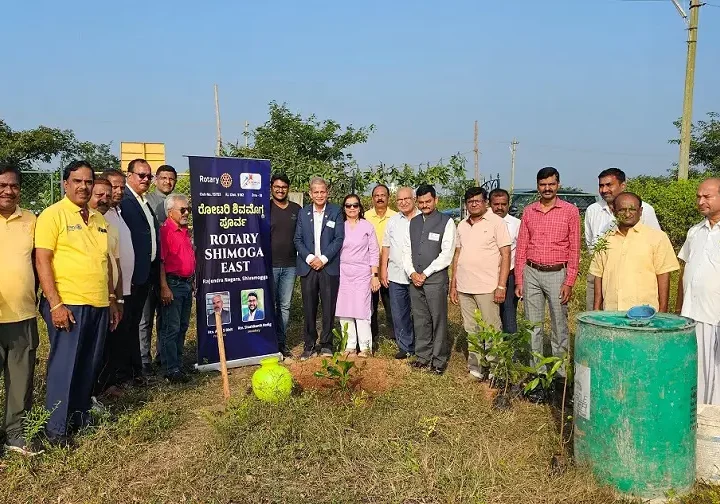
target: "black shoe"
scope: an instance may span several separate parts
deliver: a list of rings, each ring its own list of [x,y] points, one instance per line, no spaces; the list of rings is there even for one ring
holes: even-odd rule
[[[445,371],[446,368],[442,368],[431,366],[431,368],[430,369],[433,374],[439,375],[443,375]]]
[[[63,449],[68,448],[74,448],[75,444],[71,437],[66,435],[47,435],[47,442],[50,446]]]
[[[300,358],[301,361],[305,361],[309,359],[317,356],[317,352],[314,350],[304,350]]]
[[[423,363],[418,360],[416,360],[411,363],[411,366],[415,368],[420,370],[427,369],[430,367],[430,363]]]
[[[283,346],[280,350],[281,355],[282,353],[283,358],[287,358],[292,359],[293,357],[293,355],[291,351],[285,346]]]
[[[320,352],[320,356],[325,357],[331,357],[333,354],[332,350],[328,348],[322,348]]]
[[[409,354],[407,352],[400,350],[395,354],[394,358],[398,360],[402,360],[408,358],[409,356]]]
[[[145,363],[147,364],[143,364],[142,369],[143,374],[147,376],[153,375],[155,373],[155,369],[151,363]]]
[[[184,384],[189,382],[190,378],[182,372],[178,371],[165,376],[166,381],[172,384]]]

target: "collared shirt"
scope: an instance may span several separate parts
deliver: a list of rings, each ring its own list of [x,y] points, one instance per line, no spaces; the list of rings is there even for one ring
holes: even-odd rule
[[[437,257],[421,272],[427,277],[437,272],[448,268],[452,261],[455,249],[456,229],[455,223],[452,219],[448,219],[443,235],[441,243],[441,250]],[[415,271],[412,258],[412,252],[409,225],[403,246],[403,267],[408,278]]]
[[[109,209],[104,216],[107,222],[117,229],[119,233],[119,247],[120,257],[119,262],[123,276],[123,295],[128,297],[131,293],[132,278],[134,270],[134,260],[135,256],[132,241],[131,231],[121,216],[119,207]]]
[[[511,248],[511,255],[510,270],[512,271],[514,268],[515,259],[517,242],[520,226],[521,220],[513,216],[508,213],[503,219],[507,226],[508,231],[512,241]]]
[[[720,225],[716,224],[711,229],[709,221],[706,219],[690,228],[687,234],[686,240],[677,256],[686,263],[683,276],[683,286],[684,296],[681,314],[697,321],[709,324],[720,324]]]
[[[150,229],[151,239],[151,261],[155,260],[157,253],[156,234],[155,230],[153,213],[147,200],[144,196],[136,193],[129,184],[126,186],[135,197],[140,205],[144,213]]]
[[[328,263],[328,258],[322,254],[320,242],[321,242],[321,235],[324,222],[324,217],[327,206],[326,203],[320,211],[317,210],[314,203],[312,207],[313,215],[314,237],[314,254],[307,255],[306,261],[309,265],[315,257],[319,257],[324,264]]]
[[[586,210],[584,227],[585,235],[585,239],[588,250],[592,250],[598,238],[610,230],[615,227],[615,217],[607,202],[603,199],[590,205]],[[642,202],[642,215],[639,222],[655,229],[661,230],[654,208],[646,202]]]
[[[179,276],[187,278],[191,277],[195,271],[195,251],[190,237],[188,228],[179,226],[173,219],[168,218],[160,229],[161,251],[161,260],[164,265],[165,273]]]
[[[31,212],[22,209],[18,206],[13,214],[6,218],[0,215],[0,243],[2,243],[2,258],[4,271],[0,278],[0,323],[8,323],[19,322],[36,317],[35,277],[32,262],[33,238],[37,218]]]
[[[157,188],[151,193],[147,194],[146,200],[155,214],[156,218],[161,225],[164,223],[167,217],[164,205],[168,195],[163,193]]]
[[[108,255],[113,276],[112,281],[113,289],[116,289],[119,278],[119,271],[118,266],[120,255],[120,248],[119,243],[120,239],[119,234],[119,229],[107,222],[108,238]]]
[[[467,294],[485,294],[494,292],[498,285],[501,260],[500,248],[511,246],[512,242],[505,221],[488,209],[483,216],[476,222],[472,222],[470,217],[460,222],[457,227],[456,248],[460,249],[457,264],[457,271],[453,271],[458,291]]]
[[[248,311],[248,313],[246,321],[255,321],[257,314],[257,308],[256,310],[250,311]]]
[[[589,273],[597,277],[602,277],[602,288],[604,309],[608,311],[620,310],[624,311],[639,305],[648,304],[657,310],[659,306],[657,276],[680,269],[670,240],[664,232],[638,222],[625,236],[616,231],[610,231],[607,238],[607,249],[594,254]]]
[[[45,209],[38,217],[35,230],[35,247],[53,251],[52,267],[57,291],[63,303],[71,305],[87,305],[97,307],[105,307],[109,306],[108,293],[108,237],[107,222],[99,212],[89,209],[88,223],[84,224],[80,207],[76,205],[67,197]]]
[[[402,212],[398,212],[389,219],[386,225],[382,241],[382,247],[389,247],[388,266],[388,280],[395,283],[409,285],[409,278],[403,267],[403,247],[406,237],[409,236],[409,230],[410,220],[418,214],[418,210],[414,207],[412,215],[406,217]]]
[[[397,214],[397,212],[387,207],[385,214],[383,216],[379,216],[376,212],[374,208],[373,208],[364,213],[365,219],[372,224],[375,230],[378,244],[382,244],[386,227],[391,217]]]
[[[522,285],[523,279],[523,273],[527,259],[537,264],[549,266],[567,262],[566,277],[563,285],[573,286],[578,274],[580,255],[580,220],[578,208],[562,199],[556,198],[555,206],[545,213],[541,212],[541,202],[535,202],[525,208],[522,217],[517,244],[515,265],[516,285]]]

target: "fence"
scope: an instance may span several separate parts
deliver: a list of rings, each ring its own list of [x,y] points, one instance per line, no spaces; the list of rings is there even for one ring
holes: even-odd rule
[[[26,170],[22,172],[21,207],[31,211],[37,215],[49,206],[58,201],[62,198],[64,194],[62,186],[62,176],[60,170],[45,171],[41,170]],[[190,197],[190,178],[188,172],[178,173],[178,176],[175,191]],[[154,191],[154,186],[151,186],[150,191]]]

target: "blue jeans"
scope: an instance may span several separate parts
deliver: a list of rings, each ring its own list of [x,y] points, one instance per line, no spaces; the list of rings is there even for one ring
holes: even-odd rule
[[[409,285],[401,284],[393,282],[389,282],[389,293],[392,318],[394,329],[394,335],[400,350],[410,354],[414,354],[415,348],[415,339],[409,290]]]
[[[170,277],[166,280],[173,295],[173,301],[167,306],[160,304],[161,317],[159,317],[160,325],[158,336],[160,343],[161,359],[166,375],[180,371],[186,332],[189,326],[192,304],[192,282]]]
[[[289,320],[290,307],[296,278],[296,267],[273,267],[274,289],[274,294],[275,324],[277,340],[280,351],[286,346],[287,328]]]

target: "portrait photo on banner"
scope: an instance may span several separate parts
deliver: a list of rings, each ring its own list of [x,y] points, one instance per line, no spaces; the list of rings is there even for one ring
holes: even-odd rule
[[[256,289],[241,290],[242,322],[259,321],[264,320],[265,316],[264,309],[264,289],[260,288]]]
[[[230,292],[226,291],[221,292],[215,292],[206,294],[205,300],[207,320],[207,327],[216,327],[216,318],[215,313],[220,313],[221,317],[222,325],[226,325],[231,324],[232,321],[230,309]]]

